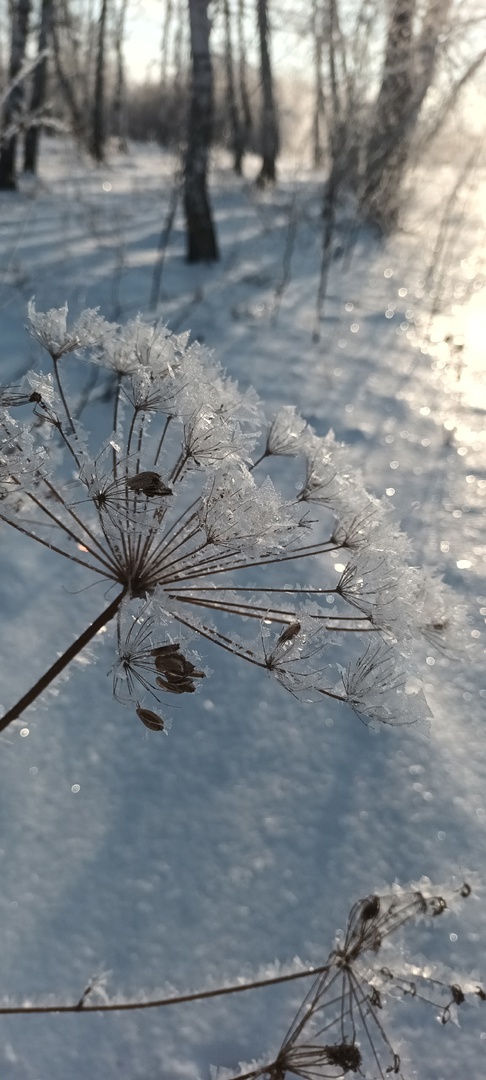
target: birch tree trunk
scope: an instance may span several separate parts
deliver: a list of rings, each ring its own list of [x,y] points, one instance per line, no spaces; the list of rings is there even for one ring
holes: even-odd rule
[[[169,69],[169,40],[171,25],[174,13],[172,0],[166,0],[164,21],[163,26],[161,45],[161,56],[160,79],[162,92],[165,93],[169,82],[168,67]]]
[[[313,45],[314,79],[315,85],[313,109],[312,130],[313,163],[316,168],[323,163],[323,155],[322,131],[325,121],[325,102],[323,84],[323,15],[317,0],[313,0],[312,13],[312,33]]]
[[[346,97],[338,73],[338,44],[341,39],[337,5],[336,0],[326,0],[325,11],[323,22],[323,37],[327,42],[327,57],[329,92],[328,110],[329,118],[328,124],[329,130],[328,136],[330,163],[329,174],[324,188],[323,215],[328,238],[324,242],[329,246],[333,235],[337,202],[345,178],[350,139],[355,131],[346,124]]]
[[[90,151],[95,161],[100,162],[104,161],[105,151],[106,130],[105,117],[105,64],[106,30],[108,0],[101,0],[100,15],[98,25],[96,65],[91,137],[90,144]]]
[[[191,90],[184,176],[184,203],[187,233],[187,258],[189,262],[218,260],[219,255],[207,189],[208,160],[212,134],[212,70],[209,44],[210,32],[210,23],[208,15],[208,0],[189,0],[189,12],[192,70]]]
[[[242,176],[242,161],[244,153],[244,145],[243,132],[240,120],[236,96],[233,50],[231,30],[231,21],[229,0],[223,0],[223,9],[225,33],[225,52],[226,84],[231,133],[232,150],[234,157],[234,170],[237,175]]]
[[[49,40],[52,18],[53,0],[42,0],[41,13],[37,50],[39,59],[33,75],[32,89],[29,112],[34,117],[40,116],[45,103],[47,83],[47,55],[44,55]],[[36,174],[37,166],[40,127],[39,123],[34,123],[26,130],[24,146],[24,171]]]
[[[69,11],[66,7],[61,14],[58,3],[52,12],[51,31],[51,38],[53,49],[54,66],[59,86],[69,110],[73,134],[80,143],[86,147],[88,142],[86,118],[77,97],[71,76],[70,52],[65,56],[64,43],[60,34],[61,25],[67,27],[71,40],[73,36],[72,26],[69,17]]]
[[[173,58],[172,62],[173,66],[173,89],[176,97],[181,97],[187,92],[187,77],[186,72],[187,68],[185,52],[187,44],[185,30],[185,9],[187,0],[178,0],[177,9],[175,15],[175,31],[173,41]]]
[[[367,145],[364,187],[361,202],[361,208],[365,218],[377,225],[382,233],[391,232],[397,225],[400,208],[402,183],[410,155],[412,139],[422,105],[435,73],[438,41],[449,14],[450,0],[429,0],[423,19],[420,33],[414,36],[414,25],[417,5],[416,0],[395,0],[391,12],[386,47],[382,80],[375,106],[373,128]]]
[[[118,149],[123,153],[128,153],[128,148],[126,134],[125,103],[126,82],[125,73],[124,54],[123,50],[125,33],[125,25],[128,0],[121,0],[120,8],[117,13],[114,46],[115,44],[116,68],[115,85],[113,101],[113,133],[118,143]]]
[[[2,122],[2,131],[7,133],[9,128],[16,124],[16,119],[21,114],[24,97],[24,86],[18,79],[25,56],[31,6],[31,0],[17,0],[12,9],[11,46],[9,68],[9,80],[10,90],[4,104]],[[17,133],[15,132],[2,138],[0,149],[0,190],[15,190],[17,186],[16,159]]]
[[[269,183],[276,183],[276,160],[279,150],[279,129],[273,87],[273,79],[269,45],[268,0],[257,0],[257,16],[260,50],[260,62],[262,101],[261,135],[262,141],[262,164],[257,180],[257,184],[262,187]]]
[[[238,77],[240,98],[242,117],[242,135],[244,147],[247,150],[249,143],[253,124],[248,87],[246,53],[246,45],[244,29],[244,0],[238,0],[237,17],[238,43]]]

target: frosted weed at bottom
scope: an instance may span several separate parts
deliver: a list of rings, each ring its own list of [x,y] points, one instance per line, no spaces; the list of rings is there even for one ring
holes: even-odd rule
[[[430,923],[471,893],[471,887],[466,883],[456,889],[446,888],[439,894],[430,892],[430,883],[427,879],[408,891],[395,886],[389,894],[373,894],[355,903],[349,914],[345,933],[340,933],[325,963],[313,968],[250,982],[242,980],[235,984],[160,999],[142,998],[120,1001],[106,999],[106,976],[92,978],[76,1003],[0,1005],[0,1015],[132,1012],[159,1009],[261,989],[314,976],[315,980],[302,1002],[274,1059],[239,1067],[237,1075],[225,1068],[212,1072],[218,1080],[255,1080],[263,1075],[272,1080],[284,1080],[287,1075],[299,1076],[304,1080],[339,1080],[351,1073],[384,1080],[391,1074],[405,1080],[400,1058],[387,1031],[386,1006],[395,1000],[411,999],[432,1007],[443,1026],[456,1017],[459,1007],[476,1000],[486,1001],[484,989],[473,980],[452,981],[454,973],[442,971],[442,978],[433,977],[434,969],[428,960],[412,967],[403,960],[403,949],[390,952],[390,941],[402,928],[425,921]]]

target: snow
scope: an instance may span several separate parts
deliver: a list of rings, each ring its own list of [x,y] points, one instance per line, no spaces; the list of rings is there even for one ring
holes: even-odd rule
[[[95,306],[109,320],[156,316],[205,343],[243,389],[253,385],[271,410],[294,405],[322,436],[332,427],[373,494],[393,504],[414,545],[414,561],[442,574],[468,612],[465,648],[458,660],[430,650],[426,690],[433,717],[428,735],[416,727],[369,731],[351,711],[334,705],[304,707],[272,679],[217,649],[203,652],[214,674],[189,701],[177,699],[168,738],[147,730],[111,697],[114,632],[109,627],[37,707],[3,735],[0,762],[2,968],[0,994],[12,1001],[77,1001],[92,977],[106,970],[109,997],[161,996],[255,977],[276,967],[323,963],[355,900],[391,886],[427,879],[454,887],[472,875],[473,895],[457,909],[403,937],[401,959],[412,964],[421,956],[480,982],[486,978],[484,894],[486,799],[485,699],[485,509],[486,476],[484,316],[480,253],[486,199],[483,175],[459,216],[440,281],[428,267],[444,203],[456,180],[452,168],[421,174],[406,230],[381,248],[360,234],[349,257],[332,265],[322,323],[315,318],[319,249],[319,176],[288,166],[276,191],[260,194],[217,161],[212,184],[223,259],[213,268],[185,265],[182,219],[178,216],[166,253],[158,309],[149,312],[153,268],[176,165],[154,147],[133,147],[131,155],[96,170],[55,138],[47,140],[37,186],[0,197],[0,295],[2,326],[2,383],[15,382],[38,362],[37,344],[25,333],[27,303],[33,295],[39,311],[68,304],[74,314]],[[206,1080],[212,1067],[229,1069],[276,1052],[306,991],[294,984],[141,1013],[3,1017],[0,1072],[11,1080],[119,1079]],[[7,709],[100,610],[100,596],[79,571],[2,528],[2,703]],[[485,1075],[485,1015],[467,1004],[458,1009],[461,1027],[437,1024],[433,1011],[405,999],[386,1024],[406,1076],[429,1080]],[[282,268],[293,214],[297,225],[288,276]],[[95,406],[105,432],[103,400]]]

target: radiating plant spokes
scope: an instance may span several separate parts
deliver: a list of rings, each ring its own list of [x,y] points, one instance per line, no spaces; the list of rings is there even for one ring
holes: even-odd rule
[[[436,616],[418,572],[408,565],[409,546],[386,508],[356,480],[346,451],[329,435],[320,439],[292,407],[283,407],[267,428],[254,391],[241,392],[222,372],[207,349],[159,325],[147,326],[139,317],[123,326],[107,323],[95,312],[85,312],[69,327],[67,306],[41,314],[29,305],[31,332],[50,356],[51,374],[29,372],[22,385],[0,390],[0,519],[53,554],[83,567],[93,581],[119,587],[114,692],[118,700],[143,712],[158,695],[192,693],[201,684],[201,664],[187,659],[188,636],[206,640],[272,674],[290,692],[306,701],[338,701],[350,705],[362,719],[405,724],[427,716],[427,706],[407,657],[422,632],[443,646],[456,620],[452,595],[440,585]],[[78,417],[76,393],[77,355],[106,368],[113,376],[107,436],[102,448],[93,447]],[[167,649],[165,668],[154,672],[154,655],[142,645],[149,623],[152,648]],[[293,457],[304,462],[305,480],[296,496]],[[18,704],[0,720],[0,731],[19,714]],[[257,630],[250,640],[242,638],[236,624]],[[132,623],[125,641],[119,627]]]
[[[229,1071],[223,1072],[226,1080],[256,1080],[261,1077],[277,1080],[298,1076],[305,1080],[336,1080],[353,1075],[372,1080],[384,1080],[395,1075],[405,1080],[400,1056],[388,1031],[386,1012],[393,999],[416,999],[441,1010],[439,1018],[443,1024],[448,1022],[453,1007],[461,1007],[471,995],[486,1000],[483,988],[467,983],[465,991],[459,984],[431,977],[428,970],[417,969],[414,982],[400,974],[402,963],[397,952],[398,969],[395,973],[390,966],[379,966],[377,958],[385,946],[390,950],[390,939],[409,924],[436,918],[472,891],[465,882],[459,889],[445,889],[442,894],[433,895],[423,889],[403,890],[398,887],[389,895],[375,894],[357,902],[350,911],[344,936],[331,952],[297,1011],[275,1058],[248,1069],[244,1067],[233,1077]]]

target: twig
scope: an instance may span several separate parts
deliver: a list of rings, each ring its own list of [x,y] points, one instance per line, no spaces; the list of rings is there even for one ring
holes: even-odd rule
[[[127,591],[126,587],[105,610],[83,632],[41,677],[34,685],[0,720],[0,732],[6,729],[9,724],[16,719],[40,696],[55,679],[96,635],[116,614]]]
[[[160,235],[156,262],[153,269],[151,291],[149,303],[149,309],[154,310],[158,303],[166,252],[173,226],[181,189],[182,175],[180,166],[175,174],[169,205],[165,221]]]
[[[276,286],[274,295],[272,315],[272,322],[274,326],[277,321],[283,296],[291,280],[291,266],[294,249],[297,230],[298,218],[298,203],[296,190],[292,195],[289,211],[289,215],[286,233],[285,245],[282,262],[282,270],[280,279]]]
[[[328,970],[329,965],[317,966],[298,972],[255,981],[243,984],[239,983],[224,987],[182,995],[139,1001],[119,1002],[92,1004],[84,1004],[87,995],[83,995],[81,999],[76,1004],[32,1005],[26,1005],[0,1006],[0,1015],[56,1013],[128,1011],[162,1007],[229,995],[288,982],[317,975]]]

